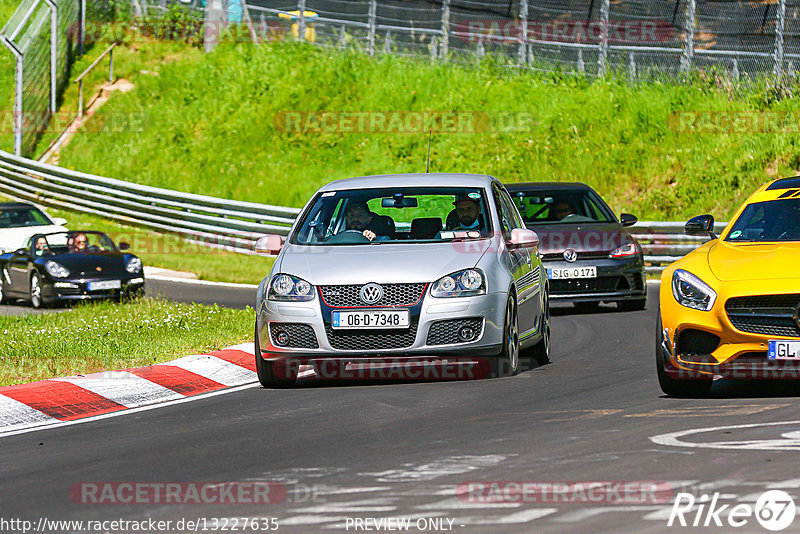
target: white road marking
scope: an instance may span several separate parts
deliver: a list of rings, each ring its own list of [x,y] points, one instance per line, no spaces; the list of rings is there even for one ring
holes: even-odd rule
[[[358,473],[363,476],[372,476],[381,482],[416,481],[429,481],[444,476],[462,474],[485,467],[490,467],[500,463],[509,457],[505,455],[461,455],[442,459],[437,461],[421,465],[405,464],[403,468],[374,473]]]
[[[554,522],[578,522],[586,520],[602,514],[609,513],[647,511],[657,511],[664,507],[660,505],[646,505],[644,506],[614,506],[592,507],[584,508],[568,513],[562,515],[553,519]]]
[[[59,422],[58,420],[14,399],[5,396],[0,393],[0,426],[3,432],[8,431],[12,431],[24,428]]]
[[[119,371],[99,373],[94,376],[78,376],[58,378],[52,380],[71,383],[129,408],[136,407],[156,402],[183,398],[183,395],[148,380],[127,372]]]
[[[278,520],[281,526],[288,525],[292,526],[303,525],[319,525],[319,524],[337,521],[343,521],[349,518],[346,516],[332,516],[310,515],[300,515]]]
[[[783,439],[752,440],[746,441],[696,442],[689,442],[678,439],[686,436],[723,430],[730,430],[774,426],[799,425],[800,421],[786,421],[780,422],[758,423],[699,428],[674,432],[653,436],[649,439],[658,445],[699,448],[746,450],[800,451],[800,435],[796,432],[788,432],[783,435]]]
[[[217,357],[208,355],[191,355],[171,361],[166,363],[166,365],[176,366],[227,386],[235,386],[250,382],[256,379],[256,373],[245,368]]]
[[[418,505],[413,508],[421,510],[440,508],[452,510],[455,509],[489,509],[516,508],[520,507],[522,503],[503,502],[497,503],[471,502],[454,497],[431,503]]]
[[[503,524],[517,524],[526,523],[553,514],[559,510],[556,508],[533,508],[498,517],[486,517],[482,516],[470,517],[458,517],[454,518],[453,525],[463,525],[467,527],[474,525]]]

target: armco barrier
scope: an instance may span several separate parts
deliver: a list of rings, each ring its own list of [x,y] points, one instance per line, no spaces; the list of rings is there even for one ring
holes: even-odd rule
[[[142,185],[65,169],[0,151],[0,193],[10,198],[97,215],[116,221],[182,235],[191,240],[240,252],[252,252],[256,239],[267,233],[287,235],[300,209],[223,199]]]
[[[229,200],[153,187],[66,169],[0,151],[0,193],[11,198],[100,216],[117,221],[182,235],[191,240],[240,252],[252,252],[256,240],[262,235],[272,233],[287,235],[300,209]],[[657,273],[670,263],[683,256],[708,239],[683,235],[683,222],[640,221],[631,230],[643,247],[648,272]],[[721,231],[727,223],[717,223],[716,232]]]
[[[710,238],[686,236],[683,232],[685,222],[665,222],[641,221],[631,228],[631,232],[641,245],[645,256],[646,269],[648,273],[659,273],[669,264],[682,257],[707,241]],[[726,226],[726,222],[715,223],[715,231],[718,235]]]

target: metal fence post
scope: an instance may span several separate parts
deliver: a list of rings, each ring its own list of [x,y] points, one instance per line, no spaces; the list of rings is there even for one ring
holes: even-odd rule
[[[79,27],[78,31],[79,35],[79,41],[78,45],[79,51],[79,56],[83,56],[85,48],[85,35],[86,13],[86,0],[80,0],[79,7]]]
[[[450,8],[450,0],[443,0],[442,7],[442,12],[441,27],[442,35],[441,52],[443,61],[447,61],[447,58],[449,50],[449,30]]]
[[[306,0],[298,0],[297,6],[299,14],[298,19],[298,41],[305,41],[306,25],[305,14]]]
[[[636,68],[635,57],[634,52],[630,52],[629,57],[629,76],[631,81],[634,81],[636,77]]]
[[[778,0],[776,26],[775,44],[774,53],[774,67],[773,71],[776,78],[782,77],[784,56],[784,40],[785,18],[786,5],[785,0]]]
[[[601,36],[599,44],[598,57],[598,75],[602,76],[606,74],[607,67],[608,43],[608,28],[610,5],[610,0],[602,0],[600,9],[601,21]]]
[[[526,63],[527,57],[528,26],[528,0],[520,0],[520,10],[519,14],[520,24],[520,40],[518,52],[518,63],[520,66]]]
[[[391,32],[387,31],[385,35],[384,42],[384,54],[391,54]]]
[[[577,63],[578,70],[582,75],[585,71],[585,65],[583,57],[583,51],[580,47],[578,50]]]
[[[51,114],[56,114],[57,85],[57,69],[58,47],[58,28],[57,5],[53,0],[45,0],[49,8],[51,21],[50,28],[50,103],[49,108]]]
[[[681,62],[681,70],[685,75],[690,71],[693,59],[694,43],[695,14],[696,0],[687,0],[686,4],[685,21],[686,39],[684,45],[684,50]]]
[[[339,38],[338,45],[339,49],[344,49],[346,46],[346,33],[345,26],[341,25],[339,34]]]
[[[369,21],[368,40],[368,54],[373,57],[374,54],[375,42],[376,24],[376,20],[377,4],[376,0],[369,0],[369,10],[368,17]]]

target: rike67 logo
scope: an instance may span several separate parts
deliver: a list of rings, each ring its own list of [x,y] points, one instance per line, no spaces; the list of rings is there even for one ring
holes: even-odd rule
[[[769,490],[759,496],[754,505],[746,503],[730,504],[720,504],[720,494],[714,492],[713,496],[703,495],[697,498],[692,494],[682,492],[677,494],[667,523],[668,527],[716,527],[739,528],[752,524],[754,519],[762,528],[771,531],[781,531],[787,528],[793,523],[796,513],[794,499],[787,493],[780,490]]]

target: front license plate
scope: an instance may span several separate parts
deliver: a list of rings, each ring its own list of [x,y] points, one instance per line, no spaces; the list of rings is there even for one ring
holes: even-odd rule
[[[104,281],[92,282],[88,283],[88,290],[91,291],[101,290],[120,289],[121,287],[121,280],[108,280]]]
[[[332,328],[337,329],[351,329],[360,328],[383,329],[397,329],[408,328],[410,323],[410,315],[408,310],[385,311],[377,310],[365,310],[361,311],[332,311]]]
[[[548,279],[569,279],[592,278],[597,278],[597,270],[596,266],[591,266],[589,267],[557,268],[548,269]]]
[[[768,343],[768,359],[772,360],[779,359],[791,359],[800,360],[800,341],[770,340]]]

